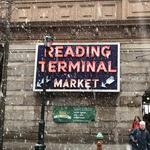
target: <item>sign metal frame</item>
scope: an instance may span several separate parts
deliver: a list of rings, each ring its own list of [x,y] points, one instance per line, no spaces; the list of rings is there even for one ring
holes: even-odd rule
[[[101,46],[110,45],[117,45],[117,58],[119,58],[115,61],[117,61],[117,88],[115,89],[46,89],[46,92],[120,92],[120,43],[116,42],[112,42],[106,43],[96,42],[98,43],[53,43],[53,45],[62,45],[66,46],[71,45],[78,45],[82,46],[91,45],[103,45]],[[36,46],[35,62],[34,71],[34,76],[33,87],[33,91],[38,92],[40,92],[44,90],[42,89],[36,89],[36,81],[37,65],[38,49],[40,45],[44,46],[44,43],[37,43]]]

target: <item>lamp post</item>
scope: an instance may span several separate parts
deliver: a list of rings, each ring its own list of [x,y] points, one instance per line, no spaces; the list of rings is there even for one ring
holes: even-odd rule
[[[53,37],[51,36],[45,36],[44,41],[44,52],[43,59],[45,62],[45,68],[44,72],[43,76],[44,74],[44,79],[43,88],[41,102],[41,114],[39,123],[38,136],[38,140],[36,145],[35,146],[35,150],[45,150],[46,146],[44,143],[44,137],[45,121],[44,117],[45,115],[45,110],[46,94],[46,84],[47,68],[47,53],[48,47],[49,49],[53,42]]]

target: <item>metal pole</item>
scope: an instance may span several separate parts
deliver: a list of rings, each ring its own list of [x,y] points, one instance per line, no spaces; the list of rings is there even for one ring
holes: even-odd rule
[[[2,90],[1,105],[2,109],[1,110],[1,132],[0,139],[1,137],[0,145],[0,149],[3,149],[3,139],[4,133],[3,135],[4,129],[4,124],[5,108],[5,102],[7,87],[7,70],[8,60],[9,50],[10,34],[10,29],[11,13],[11,6],[12,0],[6,0],[5,2],[6,14],[4,22],[5,34],[4,32],[5,36],[5,39],[4,37],[5,43],[4,47],[3,60],[2,77]]]
[[[43,90],[42,94],[41,107],[41,117],[39,123],[38,137],[38,141],[36,145],[35,146],[35,150],[43,150],[47,147],[46,146],[44,143],[44,136],[45,122],[44,118],[45,114],[45,95],[46,97],[45,93],[46,94]]]
[[[47,68],[48,70],[47,63],[47,54],[48,48],[52,45],[53,39],[54,38],[50,36],[46,36],[45,39],[45,48],[43,60],[45,61],[45,65],[44,78],[43,89],[41,103],[41,115],[39,123],[38,137],[38,141],[36,145],[35,146],[35,150],[45,150],[46,146],[44,143],[44,137],[45,121],[44,119],[45,115],[45,110],[46,94],[46,84]]]
[[[44,74],[44,79],[43,88],[41,102],[41,115],[39,123],[38,136],[38,140],[36,145],[35,146],[35,150],[45,150],[46,146],[44,143],[44,137],[45,121],[45,110],[46,94],[46,83],[47,67],[47,63],[46,59],[47,61],[46,57],[47,55],[45,56],[44,54],[44,58],[43,58],[46,62]],[[47,53],[47,47],[45,47],[46,55]]]
[[[39,123],[38,137],[38,141],[36,145],[35,146],[35,150],[45,150],[46,146],[44,143],[44,136],[45,122],[44,118],[45,114],[45,94],[44,90],[42,94],[41,107],[41,117]]]

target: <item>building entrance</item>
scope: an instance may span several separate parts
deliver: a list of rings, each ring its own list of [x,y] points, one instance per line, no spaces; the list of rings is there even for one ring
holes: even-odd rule
[[[142,98],[142,105],[143,119],[146,123],[146,127],[150,133],[150,88],[147,90],[146,90]]]

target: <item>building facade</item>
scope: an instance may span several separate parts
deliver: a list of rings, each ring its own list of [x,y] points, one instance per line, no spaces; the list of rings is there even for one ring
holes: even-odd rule
[[[45,142],[48,149],[65,149],[74,146],[84,145],[84,149],[88,145],[88,149],[94,149],[95,137],[98,132],[102,132],[104,136],[104,144],[123,144],[128,142],[128,130],[135,115],[143,117],[144,113],[149,113],[147,101],[143,106],[143,96],[150,87],[150,35],[150,2],[147,0],[90,0],[85,0],[81,1],[77,0],[49,0],[45,1],[37,0],[14,0],[13,2],[1,1],[0,11],[1,21],[0,38],[1,42],[0,57],[1,67],[0,71],[1,75],[1,101],[0,114],[2,119],[0,123],[2,136],[0,142],[3,143],[3,149],[33,149],[37,140],[38,122],[40,115],[40,106],[41,96],[39,92],[33,92],[33,82],[35,54],[36,43],[43,42],[44,35],[52,35],[56,38],[55,41],[59,43],[76,42],[80,43],[89,42],[120,42],[120,92],[115,93],[83,92],[51,92],[47,94],[47,98],[45,116],[46,123],[45,134]],[[95,121],[87,123],[54,123],[52,116],[54,106],[95,106],[96,112]],[[145,95],[147,100],[149,94]]]

